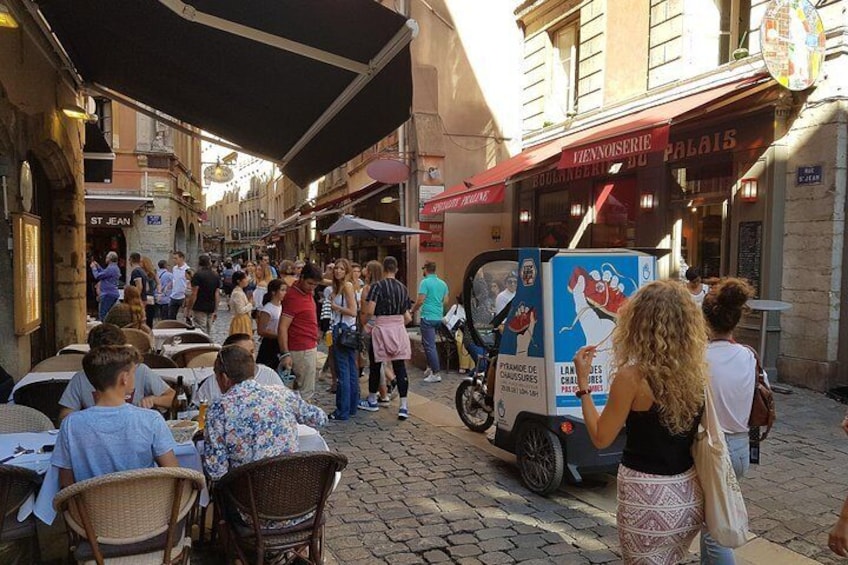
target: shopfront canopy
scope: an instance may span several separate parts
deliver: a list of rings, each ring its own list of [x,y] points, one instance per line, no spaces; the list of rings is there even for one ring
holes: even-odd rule
[[[528,149],[470,178],[428,201],[423,208],[423,214],[436,214],[484,204],[503,202],[506,182],[559,156],[558,168],[562,169],[620,160],[637,155],[666,151],[670,125],[707,111],[710,104],[737,94],[744,95],[763,77],[753,77],[732,82],[605,121],[578,125],[576,130],[559,139]]]
[[[547,160],[560,154],[562,146],[562,140],[556,140],[524,151],[515,156],[508,159],[489,169],[467,179],[462,183],[451,188],[426,202],[423,209],[422,214],[431,215],[476,206],[501,203],[504,199],[506,181],[515,175],[535,167]]]
[[[400,237],[431,233],[430,232],[399,225],[360,218],[352,215],[344,215],[327,229],[322,232],[326,235],[342,235],[356,237],[378,238],[381,237]]]
[[[130,0],[39,0],[38,7],[84,83],[101,92],[113,92],[240,145],[244,149],[277,162],[294,182],[303,186],[380,140],[409,118],[412,95],[409,43],[417,31],[416,23],[372,0],[189,0]]]

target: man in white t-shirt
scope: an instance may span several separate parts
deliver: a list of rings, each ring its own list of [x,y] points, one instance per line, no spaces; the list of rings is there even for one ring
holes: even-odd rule
[[[221,396],[222,392],[215,378],[211,366],[209,369],[209,377],[205,377],[196,394],[196,403],[204,401],[211,402]],[[265,386],[282,386],[283,383],[276,371],[267,366],[256,363],[255,381],[259,384]],[[251,355],[255,357],[255,343],[252,337],[247,334],[233,334],[224,341],[223,346],[236,345],[248,351]]]
[[[183,252],[179,251],[175,251],[173,255],[174,265],[172,269],[172,285],[169,306],[169,319],[176,320],[179,312],[183,307],[186,297],[187,284],[188,284],[186,273],[189,268],[185,261],[185,256]]]

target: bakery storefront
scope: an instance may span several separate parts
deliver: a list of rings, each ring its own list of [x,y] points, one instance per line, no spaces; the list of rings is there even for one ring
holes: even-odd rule
[[[557,163],[549,162],[516,184],[516,244],[522,246],[600,248],[630,247],[662,250],[661,275],[674,276],[687,266],[698,266],[705,277],[717,277],[731,274],[748,277],[755,286],[760,287],[763,233],[770,180],[766,154],[774,138],[774,109],[768,105],[768,98],[760,95],[741,104],[726,106],[722,112],[708,113],[696,119],[674,121],[664,134],[647,131],[641,135],[655,138],[635,147],[637,152],[625,158],[578,164],[587,147],[565,147]],[[760,110],[751,113],[752,101]]]

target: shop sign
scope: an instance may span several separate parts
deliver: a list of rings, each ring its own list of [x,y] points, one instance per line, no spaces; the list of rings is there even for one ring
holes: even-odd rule
[[[133,213],[107,213],[105,214],[86,214],[88,225],[94,227],[132,227],[133,223]]]
[[[667,145],[669,136],[669,126],[663,126],[608,138],[596,143],[571,148],[567,147],[563,151],[558,167],[562,169],[612,161],[620,161],[632,156],[658,151]]]
[[[444,185],[419,185],[419,221],[426,221],[428,217],[435,214],[426,214],[424,211],[425,204],[433,198],[443,193],[445,189]]]
[[[796,175],[796,185],[801,186],[820,185],[823,181],[823,167],[820,165],[815,165],[811,166],[802,166],[797,168]]]
[[[146,224],[149,225],[162,225],[162,216],[160,215],[147,215],[146,218]]]
[[[737,128],[727,128],[727,129],[710,132],[674,141],[668,144],[665,153],[665,161],[676,161],[687,158],[699,157],[725,151],[731,151],[737,147]]]
[[[419,235],[419,252],[442,252],[444,249],[443,229],[444,225],[442,222],[420,222],[420,230],[431,232]]]

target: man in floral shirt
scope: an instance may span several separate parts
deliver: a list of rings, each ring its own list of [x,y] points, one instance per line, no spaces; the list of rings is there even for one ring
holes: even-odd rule
[[[205,431],[204,464],[205,470],[212,480],[219,480],[231,469],[252,462],[299,450],[297,423],[314,426],[323,426],[328,418],[323,410],[304,401],[300,396],[283,386],[263,386],[254,381],[255,363],[253,357],[244,349],[236,345],[230,345],[222,348],[214,365],[215,378],[223,395],[212,402],[207,411]]]

